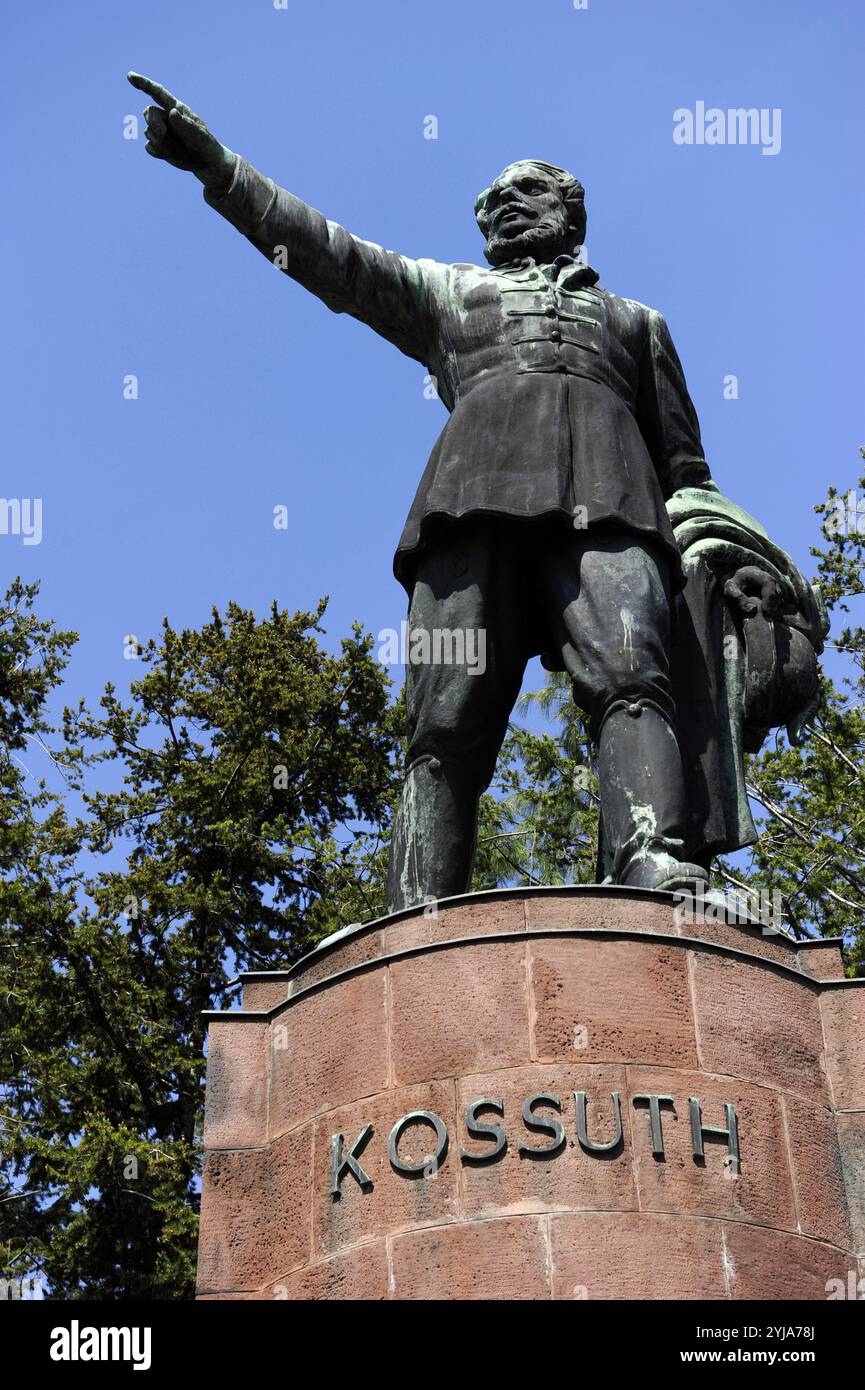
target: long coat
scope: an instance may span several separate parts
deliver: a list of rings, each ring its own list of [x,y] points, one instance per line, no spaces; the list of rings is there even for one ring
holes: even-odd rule
[[[584,527],[610,526],[653,537],[668,552],[674,576],[681,580],[680,558],[665,507],[666,500],[682,486],[713,486],[703,454],[697,418],[667,325],[658,311],[603,290],[594,269],[563,256],[550,266],[528,260],[496,269],[408,258],[352,235],[238,158],[231,186],[224,195],[204,197],[274,263],[336,311],[350,313],[426,366],[450,415],[427,464],[394,558],[395,575],[410,589],[413,558],[437,520],[487,512],[519,517],[558,516]]]
[[[410,589],[413,559],[437,519],[489,512],[525,517],[560,514],[569,524],[608,525],[651,536],[667,550],[678,585],[671,664],[688,794],[686,853],[689,858],[738,849],[757,835],[748,804],[743,752],[747,740],[746,651],[724,595],[724,577],[752,565],[777,583],[784,615],[775,622],[780,651],[787,654],[796,631],[819,653],[827,626],[822,600],[757,521],[719,493],[703,456],[698,423],[667,326],[657,311],[602,289],[595,271],[565,256],[546,266],[529,260],[497,269],[408,258],[358,239],[238,159],[231,186],[221,198],[205,193],[206,200],[248,237],[261,252],[337,312],[350,312],[428,368],[451,415],[430,457],[397,550],[394,572]],[[732,639],[737,659],[727,659]]]

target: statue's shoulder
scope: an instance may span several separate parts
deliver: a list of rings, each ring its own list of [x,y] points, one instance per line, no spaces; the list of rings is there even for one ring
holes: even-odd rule
[[[456,268],[449,263],[440,261],[434,258],[421,257],[417,259],[417,264],[430,272],[440,275],[446,274]]]
[[[451,263],[448,268],[453,278],[463,281],[492,280],[496,278],[496,272],[491,268],[469,263]]]
[[[604,294],[612,306],[620,306],[623,311],[638,317],[648,318],[659,313],[656,309],[634,298],[615,294],[597,284],[596,289]]]

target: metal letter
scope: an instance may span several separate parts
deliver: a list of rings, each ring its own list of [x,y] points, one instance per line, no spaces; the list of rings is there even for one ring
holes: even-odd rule
[[[363,1128],[347,1153],[343,1154],[344,1136],[340,1133],[332,1135],[332,1179],[330,1193],[335,1198],[341,1195],[340,1188],[341,1181],[346,1171],[350,1171],[364,1191],[373,1189],[373,1182],[357,1161],[357,1156],[374,1132],[372,1126],[368,1124]]]
[[[553,1137],[552,1143],[540,1148],[535,1148],[522,1144],[518,1145],[518,1152],[521,1156],[540,1157],[548,1157],[556,1153],[565,1142],[565,1132],[563,1126],[559,1120],[536,1117],[533,1109],[536,1104],[544,1104],[559,1111],[561,1107],[559,1096],[543,1093],[536,1093],[526,1099],[522,1108],[522,1118],[527,1127],[531,1130],[550,1133]]]
[[[619,1092],[611,1093],[616,1117],[617,1133],[611,1141],[601,1143],[591,1141],[588,1136],[587,1127],[587,1103],[585,1091],[574,1092],[577,1111],[577,1130],[579,1142],[583,1149],[592,1153],[600,1153],[609,1152],[617,1148],[623,1139],[623,1131],[620,1096]]]
[[[470,1152],[462,1146],[460,1150],[460,1158],[467,1163],[481,1164],[491,1162],[504,1152],[507,1146],[507,1140],[504,1130],[500,1125],[482,1122],[477,1119],[477,1111],[481,1109],[494,1109],[499,1115],[504,1116],[504,1102],[498,1099],[482,1098],[470,1103],[465,1112],[465,1125],[470,1138],[495,1138],[494,1147],[479,1154]]]
[[[639,1102],[645,1102],[649,1104],[653,1156],[661,1159],[665,1156],[660,1109],[661,1104],[673,1105],[673,1098],[669,1095],[642,1094],[633,1096],[633,1101],[635,1105]]]
[[[737,1117],[733,1103],[726,1103],[725,1108],[727,1128],[714,1127],[703,1125],[701,1119],[701,1108],[699,1098],[691,1097],[689,1103],[693,1153],[695,1160],[705,1160],[703,1138],[722,1139],[727,1142],[730,1158],[730,1172],[737,1177],[740,1173],[740,1156]]]
[[[391,1164],[396,1171],[409,1176],[426,1175],[431,1167],[434,1173],[441,1165],[448,1149],[448,1136],[446,1127],[440,1117],[431,1112],[419,1111],[406,1114],[393,1126],[388,1143],[388,1153]],[[436,1135],[436,1148],[433,1155],[425,1157],[417,1163],[409,1164],[400,1158],[398,1152],[398,1143],[404,1131],[409,1125],[420,1121],[426,1122],[434,1128]]]

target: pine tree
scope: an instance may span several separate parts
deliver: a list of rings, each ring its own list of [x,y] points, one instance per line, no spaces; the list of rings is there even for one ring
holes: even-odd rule
[[[70,765],[104,763],[119,787],[83,792],[84,811],[73,824],[31,826],[36,857],[57,853],[63,841],[78,866],[69,884],[39,883],[45,900],[40,912],[13,912],[2,954],[5,1124],[1,1158],[8,1188],[23,1195],[7,1205],[7,1244],[44,1272],[53,1296],[122,1300],[189,1297],[193,1287],[205,1061],[204,1009],[231,1006],[237,970],[287,966],[327,932],[384,906],[366,887],[381,837],[388,827],[397,749],[388,679],[358,628],[331,656],[318,643],[324,604],[316,612],[290,615],[274,607],[264,621],[233,604],[199,630],[176,632],[166,621],[161,636],[139,650],[141,672],[125,701],[108,686],[98,716],[67,710],[64,730]],[[9,831],[5,865],[19,877],[23,862]],[[55,634],[55,668],[56,677],[64,640]],[[25,712],[34,704],[25,685]]]

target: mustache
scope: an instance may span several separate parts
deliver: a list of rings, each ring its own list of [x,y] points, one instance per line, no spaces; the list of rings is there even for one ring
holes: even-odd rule
[[[521,228],[518,232],[507,235],[507,227],[502,231],[493,230],[487,240],[485,252],[486,259],[494,264],[510,260],[517,256],[550,251],[555,248],[562,250],[566,247],[567,229],[556,217],[546,217],[529,226]]]
[[[530,206],[517,202],[511,201],[495,210],[491,219],[492,225],[497,225],[510,216],[519,216],[537,219],[538,215]]]
[[[533,240],[540,238],[556,238],[562,236],[566,230],[559,219],[553,215],[548,215],[540,217],[528,225],[521,226],[518,230],[511,230],[507,223],[503,226],[493,224],[488,239],[489,244],[516,242],[526,238]]]

